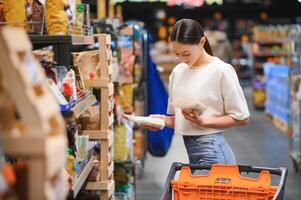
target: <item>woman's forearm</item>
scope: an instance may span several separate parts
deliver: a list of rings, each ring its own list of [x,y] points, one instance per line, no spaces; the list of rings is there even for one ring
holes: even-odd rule
[[[240,126],[245,125],[249,123],[249,118],[242,120],[237,120],[233,118],[232,117],[227,115],[227,116],[218,117],[214,117],[201,120],[203,121],[203,126],[207,128],[215,128],[219,129],[228,128],[235,126]]]
[[[175,116],[164,116],[165,126],[169,127],[170,128],[174,128],[175,118]]]
[[[200,116],[199,116],[197,112],[192,113],[188,113],[184,111],[182,111],[182,113],[184,116],[186,120],[188,120],[197,125],[204,128],[213,128],[222,129],[229,128],[235,126],[240,126],[245,125],[249,123],[249,118],[247,118],[243,120],[237,120],[233,118],[229,115],[227,115],[219,117],[214,117],[204,118]]]

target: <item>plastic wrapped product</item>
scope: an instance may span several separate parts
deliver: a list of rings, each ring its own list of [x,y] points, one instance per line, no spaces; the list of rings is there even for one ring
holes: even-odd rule
[[[126,118],[130,120],[139,125],[143,126],[147,125],[145,126],[150,126],[155,127],[161,129],[163,129],[165,127],[165,123],[164,120],[156,118],[149,117],[137,116],[125,115]]]
[[[66,0],[47,0],[46,3],[45,10],[46,28],[49,35],[67,35],[68,19],[66,12],[65,11],[65,6],[67,6],[67,2],[64,1]]]

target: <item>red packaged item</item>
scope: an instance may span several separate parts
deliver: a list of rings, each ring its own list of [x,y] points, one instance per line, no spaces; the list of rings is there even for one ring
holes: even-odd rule
[[[68,97],[72,96],[73,92],[73,90],[71,82],[64,82],[62,86],[62,93],[66,96]]]

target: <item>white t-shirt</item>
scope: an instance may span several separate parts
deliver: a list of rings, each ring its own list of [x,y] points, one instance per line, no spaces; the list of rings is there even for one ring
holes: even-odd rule
[[[191,69],[184,63],[178,64],[173,70],[169,78],[169,97],[167,113],[171,115],[175,115],[175,133],[183,135],[201,135],[215,133],[223,131],[222,129],[205,128],[197,126],[191,122],[185,119],[181,112],[181,109],[174,106],[171,103],[174,99],[186,96],[193,96],[197,98],[200,103],[204,105],[205,109],[201,116],[202,118],[213,117],[218,117],[228,115],[237,120],[244,120],[250,116],[247,104],[235,70],[232,66],[215,57],[208,65],[195,69]]]

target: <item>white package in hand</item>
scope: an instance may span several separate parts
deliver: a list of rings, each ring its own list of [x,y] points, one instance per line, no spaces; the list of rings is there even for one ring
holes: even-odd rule
[[[197,98],[193,96],[185,96],[183,97],[177,98],[171,102],[172,105],[181,109],[187,112],[193,112],[191,111],[196,110],[200,116],[205,110],[205,106],[197,100]]]
[[[139,125],[144,126],[144,125],[149,126],[155,127],[156,128],[163,129],[165,127],[165,123],[164,120],[156,118],[140,116],[137,116],[125,115],[127,119],[128,119],[134,122]]]

